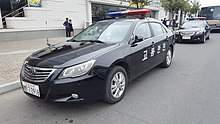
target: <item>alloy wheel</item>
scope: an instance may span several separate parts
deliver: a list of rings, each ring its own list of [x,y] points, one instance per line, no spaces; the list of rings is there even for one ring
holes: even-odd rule
[[[125,89],[125,83],[126,79],[125,81],[125,75],[121,72],[117,72],[113,77],[111,81],[111,93],[114,98],[118,98],[121,97],[121,96],[123,93]]]
[[[170,65],[172,60],[172,53],[170,49],[167,51],[167,54],[166,59],[167,65]]]

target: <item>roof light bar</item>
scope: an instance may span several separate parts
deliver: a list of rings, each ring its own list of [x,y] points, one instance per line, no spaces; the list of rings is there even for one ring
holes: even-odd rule
[[[148,14],[152,11],[148,10],[132,10],[134,11],[129,11],[128,14],[131,15],[139,15]]]
[[[143,15],[148,14],[152,11],[145,9],[141,10],[133,10],[127,11],[115,12],[111,12],[106,15],[112,17],[117,17],[125,15]]]

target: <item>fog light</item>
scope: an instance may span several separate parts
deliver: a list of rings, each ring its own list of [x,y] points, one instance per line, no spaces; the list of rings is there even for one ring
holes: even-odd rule
[[[71,96],[76,99],[78,98],[78,94],[72,94]]]

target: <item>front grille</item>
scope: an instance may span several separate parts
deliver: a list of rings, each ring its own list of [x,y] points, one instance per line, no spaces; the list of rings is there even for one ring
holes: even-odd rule
[[[209,26],[216,26],[216,24],[209,24]]]
[[[25,79],[26,79],[33,82],[43,82],[48,79],[51,74],[55,71],[55,69],[47,68],[42,68],[30,66],[26,64],[24,64],[23,75],[24,73]]]
[[[181,32],[181,35],[184,36],[193,36],[195,32]]]

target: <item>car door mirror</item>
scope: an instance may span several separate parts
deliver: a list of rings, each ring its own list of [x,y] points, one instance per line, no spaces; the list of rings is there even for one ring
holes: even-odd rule
[[[139,36],[135,35],[135,36],[133,44],[140,42],[141,42],[145,39],[144,38],[143,36]]]
[[[181,26],[177,29],[183,29],[185,28]]]
[[[210,28],[209,27],[207,24],[205,27],[206,30]]]
[[[68,40],[65,41],[67,42],[71,42],[73,40],[70,39]]]

